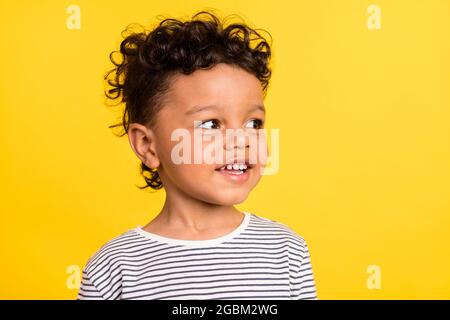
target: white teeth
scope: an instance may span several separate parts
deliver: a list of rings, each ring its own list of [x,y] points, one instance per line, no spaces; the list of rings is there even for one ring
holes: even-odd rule
[[[238,170],[242,171],[247,169],[248,168],[246,164],[244,163],[235,163],[233,164],[229,164],[222,167],[221,170],[226,170],[224,169],[230,170],[234,170],[238,171]]]

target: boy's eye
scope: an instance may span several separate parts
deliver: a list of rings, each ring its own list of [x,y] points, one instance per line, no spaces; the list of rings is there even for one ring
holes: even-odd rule
[[[210,120],[204,121],[197,127],[208,129],[216,129],[218,128],[218,121],[216,120],[212,119]],[[216,124],[217,126],[215,126]]]
[[[263,127],[264,123],[262,120],[258,119],[253,119],[248,122],[251,123],[253,122],[253,126],[257,126],[255,127],[251,127],[254,129],[261,129]]]

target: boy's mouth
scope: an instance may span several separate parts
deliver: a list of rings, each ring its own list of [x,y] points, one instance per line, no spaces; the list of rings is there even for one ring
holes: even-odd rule
[[[240,159],[231,160],[228,164],[222,165],[214,170],[224,173],[226,173],[238,175],[245,173],[246,171],[251,169],[254,166],[250,164],[249,165],[249,161],[244,159],[238,160]]]

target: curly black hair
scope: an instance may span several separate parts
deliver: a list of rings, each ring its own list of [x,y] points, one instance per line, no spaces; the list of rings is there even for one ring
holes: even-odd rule
[[[151,31],[146,30],[142,25],[133,23],[127,26],[122,32],[123,40],[120,45],[120,51],[112,51],[109,56],[110,60],[116,66],[105,74],[104,78],[111,87],[105,93],[106,97],[112,100],[118,99],[118,104],[124,103],[124,108],[120,123],[109,126],[109,128],[120,127],[124,130],[118,135],[121,137],[128,133],[130,123],[140,123],[150,128],[155,126],[156,113],[164,106],[165,93],[169,90],[171,76],[181,73],[187,75],[199,69],[209,69],[220,62],[239,67],[257,77],[261,84],[265,98],[272,71],[269,65],[271,54],[271,47],[266,40],[257,30],[265,31],[272,38],[270,34],[264,29],[252,29],[245,23],[236,22],[225,26],[225,22],[221,22],[213,13],[206,11],[201,11],[192,16],[192,20],[183,22],[172,18],[165,18]],[[140,172],[146,181],[146,186],[137,186],[141,189],[149,187],[156,190],[162,188],[162,183],[156,168],[149,168],[141,161]],[[139,33],[132,31],[131,25],[136,25],[142,29]],[[121,58],[119,62],[113,57],[117,52]],[[126,37],[123,33],[129,33]]]

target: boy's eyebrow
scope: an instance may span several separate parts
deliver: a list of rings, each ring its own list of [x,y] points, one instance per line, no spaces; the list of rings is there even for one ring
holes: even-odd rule
[[[198,106],[194,107],[186,112],[185,115],[189,115],[200,112],[205,110],[212,109],[216,109],[219,107],[215,105],[208,105],[206,106]],[[254,105],[252,109],[248,112],[251,112],[255,110],[260,110],[265,113],[265,107],[262,105],[256,104],[258,105]]]

